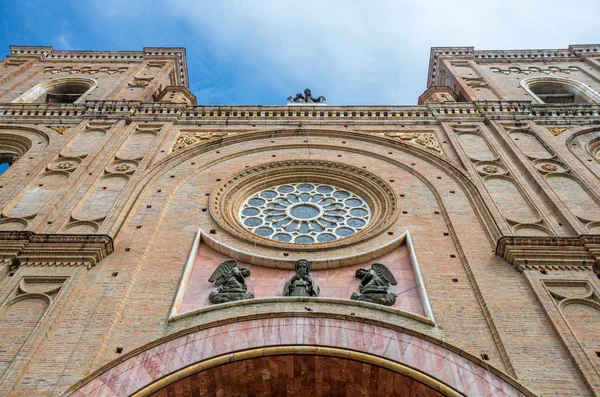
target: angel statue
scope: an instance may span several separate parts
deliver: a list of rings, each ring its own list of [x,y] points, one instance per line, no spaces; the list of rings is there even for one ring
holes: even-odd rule
[[[396,295],[388,292],[389,285],[397,285],[397,281],[392,273],[385,265],[378,263],[372,264],[370,269],[365,269],[359,268],[356,272],[355,276],[361,279],[359,287],[360,293],[353,293],[351,297],[352,300],[358,300],[390,306],[394,304],[396,300]]]
[[[211,292],[208,300],[212,303],[223,303],[237,300],[250,299],[254,298],[254,294],[247,292],[247,287],[245,277],[250,276],[250,270],[246,268],[239,268],[235,260],[229,259],[218,265],[218,266],[210,277],[208,281],[214,283],[219,287],[217,292]]]
[[[304,95],[303,95],[299,93],[294,97],[290,96],[286,99],[292,103],[325,103],[327,99],[323,96],[319,96],[318,98],[314,98],[312,95],[311,90],[307,88],[307,89],[304,90]]]
[[[319,295],[319,288],[315,281],[313,281],[309,274],[310,272],[310,263],[306,260],[302,259],[295,262],[295,270],[296,274],[287,281],[284,287],[284,296],[311,296],[315,297]]]

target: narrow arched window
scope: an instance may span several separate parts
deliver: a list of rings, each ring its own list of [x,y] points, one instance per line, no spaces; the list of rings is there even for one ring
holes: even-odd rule
[[[44,102],[49,103],[74,103],[78,99],[92,87],[89,83],[75,82],[68,82],[54,85],[48,89],[45,95]]]
[[[587,86],[577,81],[554,77],[533,77],[521,81],[521,86],[531,95],[533,99],[543,104],[596,104],[600,103],[600,95]]]
[[[15,162],[20,158],[21,154],[19,151],[15,150],[4,145],[0,144],[0,176]]]
[[[31,141],[28,139],[17,135],[9,134],[0,134],[0,176],[6,172],[9,168],[31,148]]]
[[[38,84],[13,101],[17,103],[75,103],[82,99],[98,85],[94,79],[81,78],[65,78],[61,79],[51,80]]]

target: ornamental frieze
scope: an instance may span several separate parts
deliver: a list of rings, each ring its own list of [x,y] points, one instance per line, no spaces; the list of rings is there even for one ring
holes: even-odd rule
[[[524,69],[517,67],[510,67],[506,69],[502,69],[497,67],[490,68],[491,72],[495,73],[499,73],[503,74],[508,75],[512,73],[519,74],[523,74],[527,75],[533,73],[541,73],[546,74],[563,73],[567,74],[581,70],[575,66],[570,66],[566,68],[552,67],[546,68],[532,67],[534,66]]]
[[[172,148],[171,147],[171,152],[174,152],[178,150],[183,149],[201,142],[205,142],[213,139],[222,138],[230,135],[230,133],[224,132],[215,132],[193,131],[181,131],[174,144]]]
[[[442,149],[434,133],[430,132],[392,132],[390,133],[385,133],[386,137],[405,142],[413,145],[437,153],[435,154],[443,155]]]
[[[44,73],[59,74],[57,73],[81,74],[88,74],[93,75],[99,73],[105,73],[110,75],[118,73],[120,74],[124,73],[129,69],[126,67],[113,68],[107,67],[92,67],[88,66],[79,68],[68,66],[60,68],[50,66],[45,68],[44,69]]]

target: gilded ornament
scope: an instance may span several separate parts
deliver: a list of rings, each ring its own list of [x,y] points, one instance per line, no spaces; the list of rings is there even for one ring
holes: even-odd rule
[[[555,136],[557,136],[568,129],[569,128],[561,127],[555,127],[547,129]]]
[[[215,138],[224,137],[229,135],[229,133],[223,132],[211,132],[189,131],[182,131],[176,140],[176,141],[172,148],[173,152],[196,144],[204,140],[210,140]]]
[[[497,167],[491,165],[487,165],[482,168],[483,171],[490,174],[494,174],[498,172],[499,171]]]
[[[443,154],[441,147],[435,136],[432,132],[393,132],[384,134],[388,137],[396,139],[401,140],[414,145],[419,146],[428,150],[433,151],[440,155]]]
[[[66,132],[69,127],[59,126],[57,127],[49,127],[51,128],[61,135],[62,135]]]

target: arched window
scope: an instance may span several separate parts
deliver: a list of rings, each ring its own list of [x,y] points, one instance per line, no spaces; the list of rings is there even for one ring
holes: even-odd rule
[[[32,145],[29,139],[17,135],[9,134],[0,134],[0,175],[1,175],[30,149]]]
[[[531,96],[535,100],[543,104],[596,104],[600,103],[600,95],[585,85],[577,81],[554,77],[532,77],[521,81],[521,85]]]
[[[75,103],[81,100],[91,91],[97,86],[97,82],[93,79],[81,78],[61,78],[63,79],[50,80],[39,84],[29,90],[14,101],[16,103]]]

